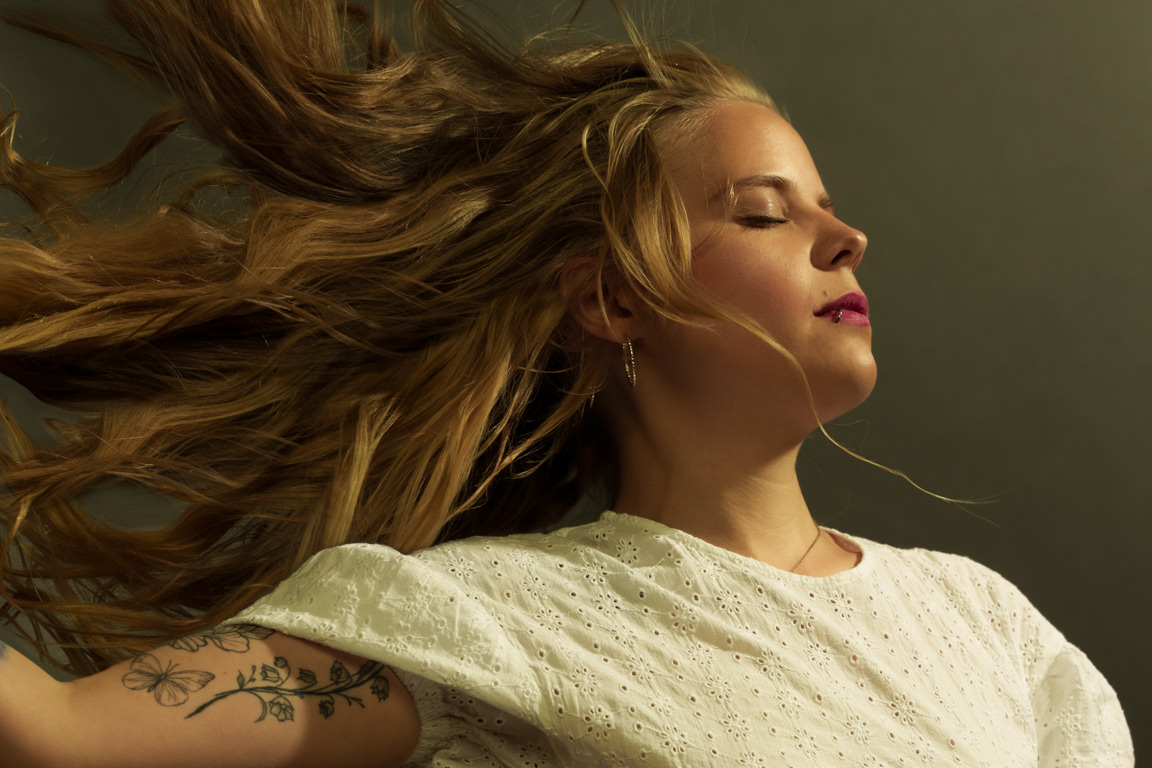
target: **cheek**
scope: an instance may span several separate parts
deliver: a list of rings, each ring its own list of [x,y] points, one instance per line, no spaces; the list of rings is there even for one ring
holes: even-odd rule
[[[766,256],[742,257],[738,254],[730,253],[700,260],[694,269],[694,275],[700,288],[732,310],[744,313],[764,325],[766,330],[785,333],[811,318],[812,310],[807,282],[802,270],[790,268]]]

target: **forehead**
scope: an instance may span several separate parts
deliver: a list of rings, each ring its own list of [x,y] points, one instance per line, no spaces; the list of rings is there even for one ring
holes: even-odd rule
[[[748,102],[727,102],[712,108],[700,127],[689,136],[670,142],[662,153],[671,173],[683,192],[690,195],[694,189],[704,194],[714,193],[750,177],[776,176],[789,180],[795,187],[817,189],[821,187],[816,169],[805,144],[793,127],[775,111],[765,105]]]

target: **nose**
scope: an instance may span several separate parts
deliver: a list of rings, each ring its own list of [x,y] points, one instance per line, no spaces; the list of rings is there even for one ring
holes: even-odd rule
[[[867,246],[867,236],[861,231],[833,217],[833,224],[827,238],[824,248],[826,268],[847,268],[853,271],[857,269],[862,259]]]

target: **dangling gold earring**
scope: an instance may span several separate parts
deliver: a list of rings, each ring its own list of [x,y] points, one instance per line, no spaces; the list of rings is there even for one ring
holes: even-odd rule
[[[624,361],[624,368],[626,377],[631,387],[635,388],[637,380],[637,373],[635,357],[633,346],[629,337],[625,335],[625,340],[622,345],[622,349]]]

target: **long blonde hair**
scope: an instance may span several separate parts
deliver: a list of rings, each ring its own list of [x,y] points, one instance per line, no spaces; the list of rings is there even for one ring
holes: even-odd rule
[[[586,260],[590,282],[612,271],[659,312],[677,316],[702,310],[690,289],[690,247],[682,206],[657,154],[657,133],[690,131],[697,118],[721,100],[770,101],[739,73],[693,50],[659,50],[641,41],[574,46],[537,42],[517,52],[505,51],[466,17],[438,0],[413,2],[414,49],[403,52],[384,26],[357,6],[331,0],[116,0],[113,14],[147,55],[121,53],[60,31],[49,32],[162,81],[180,100],[145,124],[116,161],[92,172],[66,172],[21,159],[6,132],[0,181],[20,193],[40,218],[39,235],[0,241],[0,369],[48,401],[87,414],[50,445],[35,447],[10,419],[0,511],[8,535],[3,564],[7,616],[23,615],[40,639],[63,645],[75,672],[114,661],[117,648],[139,649],[217,622],[245,606],[321,548],[351,541],[383,542],[406,552],[456,534],[530,529],[575,499],[575,454],[592,439],[581,425],[589,394],[601,386],[614,359],[596,353],[569,321],[560,273],[572,259]],[[88,223],[79,204],[86,194],[119,181],[143,153],[188,118],[225,151],[228,164],[129,227]],[[75,501],[77,494],[117,480],[161,491],[187,503],[180,520],[161,531],[124,531],[98,523]],[[240,191],[245,210],[214,215],[201,204],[206,189]]]

